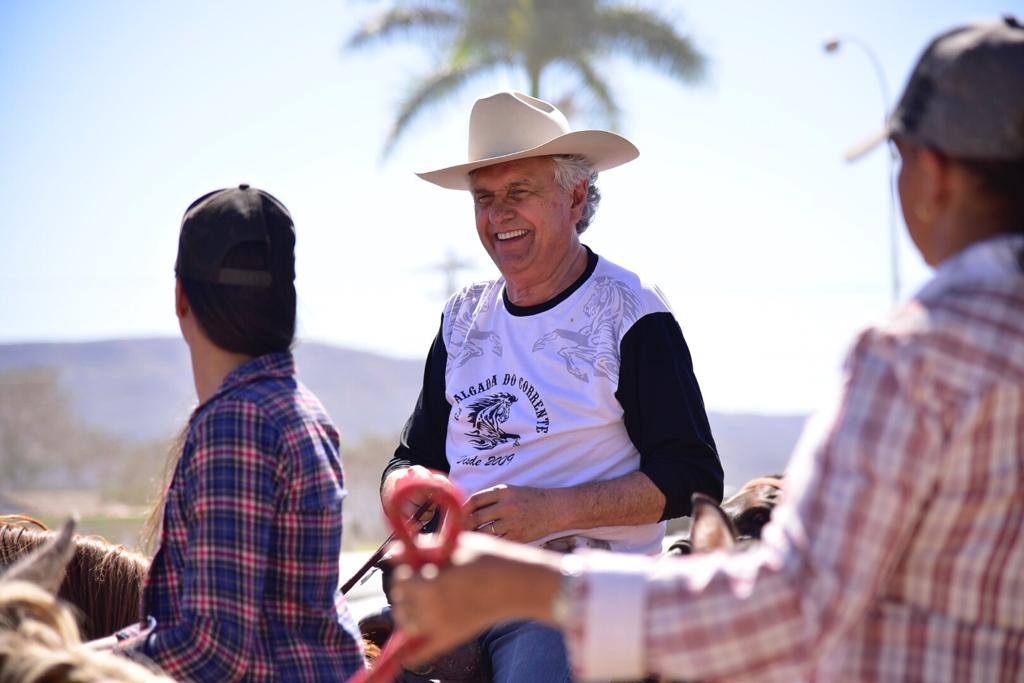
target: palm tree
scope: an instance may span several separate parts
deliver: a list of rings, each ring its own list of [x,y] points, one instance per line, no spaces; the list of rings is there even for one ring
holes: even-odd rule
[[[528,94],[554,102],[570,119],[584,112],[593,115],[606,127],[618,129],[621,110],[599,66],[602,58],[622,54],[639,63],[647,64],[682,82],[693,83],[703,76],[705,60],[689,38],[680,34],[669,20],[644,9],[611,0],[396,0],[395,6],[372,18],[350,36],[345,48],[353,50],[399,38],[422,39],[435,47],[441,58],[437,66],[411,87],[401,104],[383,151],[386,157],[412,122],[429,108],[458,93],[469,81],[502,69],[526,79]]]

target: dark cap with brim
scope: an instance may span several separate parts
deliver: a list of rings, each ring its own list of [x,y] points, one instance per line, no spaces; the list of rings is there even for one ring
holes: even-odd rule
[[[1001,19],[974,23],[945,32],[932,41],[917,62],[899,102],[883,129],[847,152],[846,158],[851,161],[859,158],[888,138],[901,137],[932,147],[953,158],[983,161],[1007,161],[1024,160],[1024,27],[1013,16]]]
[[[211,284],[257,287],[269,287],[272,283],[272,275],[269,269],[248,269],[223,266],[225,258],[235,247],[249,243],[262,244],[266,250],[269,266],[272,246],[271,228],[294,231],[292,219],[284,205],[268,193],[243,184],[237,187],[214,191],[199,198],[187,209],[182,222],[175,272],[178,277]]]

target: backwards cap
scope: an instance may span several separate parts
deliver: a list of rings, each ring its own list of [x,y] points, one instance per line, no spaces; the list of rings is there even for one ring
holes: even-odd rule
[[[882,130],[847,153],[846,158],[851,161],[861,157],[884,140],[897,136],[930,146],[954,158],[979,161],[1024,160],[1024,27],[1014,18],[1009,16],[999,20],[978,22],[956,28],[940,35],[931,42],[917,62],[898,104]]]
[[[272,227],[282,230],[295,231],[288,209],[269,193],[242,184],[237,187],[214,191],[199,198],[187,209],[182,222],[175,272],[177,276],[211,284],[245,286],[266,288],[272,284],[272,275],[269,269],[271,251],[274,247],[271,237]],[[268,269],[246,269],[224,266],[224,259],[233,248],[248,243],[257,243],[263,245],[268,256]]]

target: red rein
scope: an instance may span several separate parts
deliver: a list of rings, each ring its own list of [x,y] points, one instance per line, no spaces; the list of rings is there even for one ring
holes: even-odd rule
[[[407,476],[398,481],[394,492],[385,511],[394,531],[394,535],[403,545],[402,561],[417,570],[429,564],[440,566],[447,565],[463,525],[461,498],[454,485],[445,479],[416,476]],[[420,647],[424,639],[410,637],[397,627],[392,633],[372,669],[357,672],[347,683],[381,683],[394,680],[401,667],[400,660]],[[424,535],[419,534],[419,524],[413,519],[405,519],[401,514],[402,505],[415,497],[421,499],[424,493],[437,508],[435,514],[443,514],[442,525],[437,534],[437,543],[424,543]]]

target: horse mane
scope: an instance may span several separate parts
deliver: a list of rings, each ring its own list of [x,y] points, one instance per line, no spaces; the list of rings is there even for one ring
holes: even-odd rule
[[[82,644],[74,617],[65,603],[44,589],[30,582],[17,580],[7,581],[0,580],[0,679],[6,683],[173,683],[156,670],[111,653],[93,650]]]
[[[109,653],[93,649],[83,643],[75,617],[67,604],[45,586],[56,586],[71,552],[71,533],[73,526],[67,525],[62,535],[50,534],[43,545],[26,552],[24,558],[14,557],[15,561],[7,562],[9,556],[5,555],[4,565],[9,565],[0,576],[0,681],[8,683],[172,683],[155,669]],[[39,529],[23,528],[38,533],[47,533]]]
[[[39,641],[43,644],[52,646],[62,643],[80,643],[80,636],[74,616],[67,609],[58,609],[59,603],[57,598],[43,589],[28,581],[10,580],[0,585],[0,640],[8,639],[13,634]]]
[[[110,635],[127,626],[140,621],[142,588],[149,564],[145,557],[121,545],[112,543],[100,537],[76,535],[73,539],[74,552],[66,568],[64,579],[60,586],[58,597],[73,605],[81,621],[80,626],[83,639],[89,640]],[[0,516],[0,568],[5,567],[54,536],[43,523],[29,517],[18,515]]]
[[[143,587],[150,562],[141,554],[97,536],[73,535],[73,551],[56,597],[32,584],[20,581],[4,581],[3,571],[57,536],[42,522],[27,515],[0,515],[0,683],[58,683],[171,681],[163,676],[153,677],[149,670],[120,657],[110,658],[145,672],[134,677],[112,675],[118,671],[102,654],[80,648],[80,643],[108,636],[141,620]],[[364,637],[365,660],[371,662],[381,653],[376,644]],[[12,626],[26,615],[33,616],[18,628]],[[101,670],[85,665],[97,657]],[[17,676],[12,675],[14,661],[18,662]],[[66,646],[79,647],[72,653]],[[77,672],[73,677],[63,672]]]

